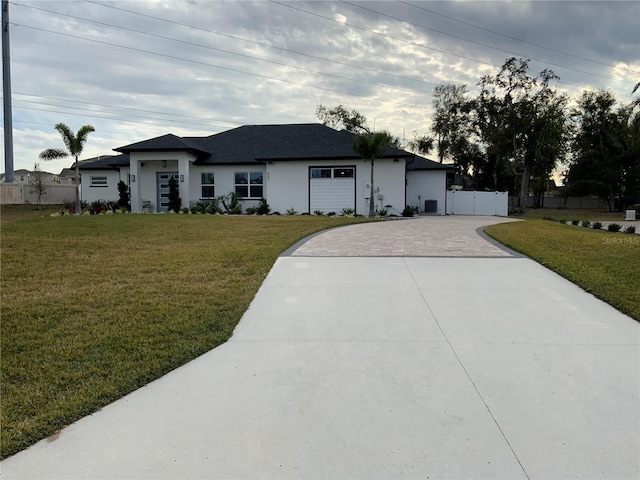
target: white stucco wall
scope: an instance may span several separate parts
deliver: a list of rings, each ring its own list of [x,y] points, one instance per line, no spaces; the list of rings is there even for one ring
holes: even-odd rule
[[[214,174],[215,188],[215,197],[223,196],[235,191],[235,172],[262,172],[264,176],[263,179],[263,196],[267,196],[267,188],[266,169],[264,165],[255,164],[257,165],[225,165],[221,166],[193,165],[191,167],[190,189],[191,195],[188,206],[202,199],[202,187],[201,174],[209,172]],[[243,199],[241,202],[244,212],[247,207],[253,207],[259,203],[259,199],[255,200]],[[183,205],[187,205],[183,198]]]
[[[438,202],[437,209],[437,214],[445,215],[446,176],[446,170],[421,170],[417,171],[407,171],[406,201],[407,205],[417,205],[420,213],[424,212],[425,200],[435,200]]]
[[[81,198],[82,200],[90,203],[97,200],[118,200],[118,191],[117,186],[120,180],[120,173],[116,170],[81,170]],[[91,177],[106,177],[107,181],[107,186],[91,186]]]
[[[355,166],[356,212],[362,215],[368,214],[368,205],[370,170],[370,162],[352,160],[292,161],[285,161],[277,162],[267,165],[267,199],[272,211],[278,211],[284,214],[288,208],[293,208],[299,213],[309,213],[309,167],[326,167]],[[390,213],[398,213],[403,211],[405,190],[404,177],[405,162],[402,158],[397,162],[385,159],[376,161],[374,168],[374,186],[383,197],[381,201],[375,200],[378,208],[390,204],[396,210],[388,209]]]

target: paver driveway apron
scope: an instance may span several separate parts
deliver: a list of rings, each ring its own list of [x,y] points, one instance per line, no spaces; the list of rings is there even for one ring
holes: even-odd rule
[[[556,478],[639,478],[639,324],[534,262],[497,247],[475,231],[480,226],[508,219],[468,217],[432,217],[352,226],[321,233],[279,258],[229,342],[59,433],[2,463],[3,478]]]

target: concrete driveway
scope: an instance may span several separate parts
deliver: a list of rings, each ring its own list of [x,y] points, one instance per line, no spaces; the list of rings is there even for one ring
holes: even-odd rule
[[[636,479],[640,477],[640,325],[537,263],[501,250],[476,233],[478,226],[506,219],[469,217],[430,217],[371,225],[356,225],[323,233],[278,259],[229,342],[2,463],[3,478],[336,478],[575,479],[579,478]],[[337,241],[349,243],[349,257],[331,255]],[[448,245],[462,235],[470,239],[468,247]]]

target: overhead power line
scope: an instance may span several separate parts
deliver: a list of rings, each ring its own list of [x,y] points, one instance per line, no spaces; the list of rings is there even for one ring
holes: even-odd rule
[[[491,66],[499,69],[501,66],[474,58],[468,57],[432,47],[383,33],[372,30],[356,25],[347,22],[343,22],[317,13],[308,11],[303,9],[274,0],[268,0],[272,3],[313,16],[335,23],[372,34],[378,36],[401,42],[410,45],[423,49],[434,51],[466,60],[468,60],[479,64]],[[558,80],[558,83],[581,88],[583,86],[560,80]]]
[[[215,51],[253,60],[301,70],[306,72],[355,82],[378,87],[384,87],[395,90],[413,94],[416,92],[405,89],[361,80],[299,66],[262,58],[206,45],[148,32],[89,19],[31,6],[18,3],[13,4],[24,7],[78,20],[134,33],[162,39]],[[438,83],[424,82],[436,86]]]
[[[369,72],[385,75],[404,80],[408,80],[429,85],[436,85],[435,83],[426,81],[418,78],[408,77],[371,68],[331,59],[307,53],[289,49],[233,35],[180,22],[168,19],[126,9],[89,0],[85,0],[86,3],[98,5],[103,7],[121,11],[139,16],[189,28],[195,30],[213,34],[240,41],[280,51],[310,58],[333,64],[340,65]]]
[[[403,0],[395,0],[401,3],[453,21],[466,25],[513,40],[520,42],[539,48],[567,56],[597,64],[614,68],[616,68],[616,65],[584,57],[574,54],[528,41],[500,32],[490,29],[456,18],[407,2]],[[636,73],[640,72],[627,67],[629,71]]]
[[[123,45],[92,39],[85,37],[54,31],[32,26],[10,23],[14,26],[24,28],[35,30],[62,36],[125,49],[142,53],[163,57],[194,64],[248,75],[269,80],[316,89],[329,92],[362,98],[366,98],[370,99],[371,97],[364,95],[342,91],[334,89],[298,82],[292,80],[282,79],[270,76],[212,64],[161,53]],[[412,108],[426,108],[426,106],[411,104],[407,104],[395,102],[390,102],[396,105]]]
[[[127,107],[90,102],[46,96],[18,92],[14,92],[14,94],[31,97],[58,101],[75,103],[112,108],[148,113],[185,118],[202,121],[209,121],[227,123],[236,126],[242,123],[212,118],[200,117],[171,113]],[[19,100],[23,102],[27,100]]]
[[[515,55],[521,57],[527,57],[535,61],[545,64],[569,70],[610,80],[614,80],[613,78],[608,76],[590,72],[536,58],[531,57],[515,52],[498,47],[496,47],[480,42],[432,28],[400,18],[396,17],[359,5],[350,2],[345,0],[339,0],[343,3],[390,19],[408,24],[424,30],[433,32],[470,43],[512,55]],[[632,82],[624,82],[628,84]]]

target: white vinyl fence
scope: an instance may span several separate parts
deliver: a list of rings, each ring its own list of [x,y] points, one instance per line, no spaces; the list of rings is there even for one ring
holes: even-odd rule
[[[508,216],[508,192],[490,192],[468,191],[447,191],[446,196],[446,214],[463,215],[471,215]]]
[[[0,184],[0,204],[4,205],[11,204],[20,204],[27,203],[36,204],[38,200],[38,196],[35,192],[33,186],[26,184]],[[61,204],[67,201],[74,201],[76,188],[75,185],[61,185],[54,184],[46,186],[46,193],[40,201],[44,204]]]

